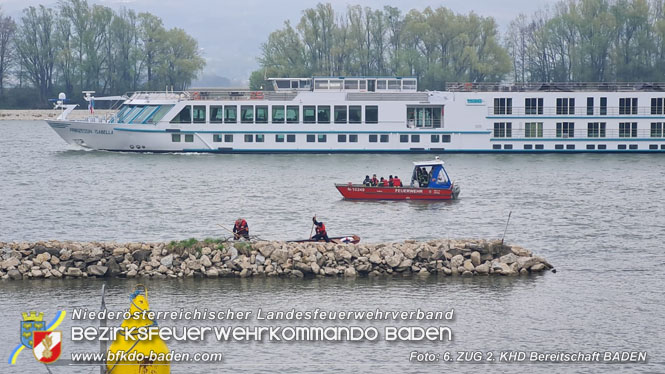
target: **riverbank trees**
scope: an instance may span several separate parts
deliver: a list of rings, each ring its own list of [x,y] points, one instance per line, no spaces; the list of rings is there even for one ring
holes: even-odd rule
[[[0,15],[0,107],[20,107],[47,106],[47,98],[56,96],[58,92],[65,92],[69,98],[80,100],[82,90],[95,90],[98,96],[147,89],[163,90],[167,87],[177,90],[184,90],[202,69],[205,63],[200,53],[197,41],[181,29],[166,29],[159,18],[149,13],[137,13],[132,10],[124,9],[117,11],[105,6],[88,4],[86,0],[61,0],[54,9],[42,6],[26,8],[18,21]],[[12,93],[7,89],[10,84]]]
[[[458,14],[444,7],[404,12],[397,8],[386,6],[381,10],[351,6],[342,13],[336,13],[330,4],[319,4],[314,8],[305,10],[297,26],[286,22],[283,28],[270,34],[258,59],[261,68],[252,74],[249,82],[254,89],[266,85],[263,76],[370,75],[418,76],[421,89],[443,89],[446,82],[456,81],[469,82],[505,81],[528,82],[636,82],[665,81],[665,4],[665,0],[562,0],[548,4],[532,15],[518,15],[500,36],[493,18],[470,13]]]

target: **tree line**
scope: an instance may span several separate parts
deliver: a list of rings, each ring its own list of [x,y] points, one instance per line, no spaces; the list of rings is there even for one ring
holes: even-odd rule
[[[528,16],[521,13],[511,23],[502,37],[493,18],[480,16],[474,13],[458,14],[444,7],[415,10],[404,13],[398,8],[387,6],[380,10],[351,5],[341,14],[335,12],[330,4],[320,4],[304,11],[299,23],[294,27],[287,21],[282,28],[270,34],[258,59],[261,68],[250,76],[250,87],[255,88],[268,85],[264,77],[328,75],[336,76],[373,75],[416,76],[422,89],[445,89],[445,82],[495,82],[499,81],[542,82],[665,81],[665,8],[665,0],[561,0]]]
[[[205,62],[200,53],[197,41],[180,28],[165,29],[161,19],[149,13],[137,13],[132,10],[124,9],[117,11],[105,6],[88,4],[86,0],[61,0],[54,9],[42,6],[25,8],[19,20],[0,14],[0,107],[46,106],[48,98],[56,96],[58,92],[65,92],[69,98],[80,100],[82,90],[94,90],[98,96],[110,94],[115,95],[144,89],[163,90],[167,87],[183,91],[204,67]]]

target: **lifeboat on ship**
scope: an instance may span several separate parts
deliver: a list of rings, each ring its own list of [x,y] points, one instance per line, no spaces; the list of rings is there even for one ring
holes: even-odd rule
[[[375,186],[369,186],[362,184],[354,184],[350,182],[346,184],[335,184],[335,186],[345,199],[356,200],[452,200],[457,199],[460,192],[459,186],[450,179],[444,167],[444,162],[437,157],[433,161],[415,162],[410,185],[397,187]]]

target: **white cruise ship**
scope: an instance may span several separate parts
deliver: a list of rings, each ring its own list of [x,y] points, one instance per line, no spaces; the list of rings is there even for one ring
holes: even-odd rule
[[[665,85],[641,83],[489,84],[462,83],[448,84],[446,91],[418,91],[416,77],[315,77],[311,78],[271,78],[275,91],[255,92],[226,91],[138,92],[126,97],[116,114],[105,118],[91,116],[85,121],[66,120],[74,106],[59,103],[63,111],[58,120],[46,121],[68,143],[91,149],[131,152],[311,153],[358,152],[374,153],[515,152],[665,152]]]

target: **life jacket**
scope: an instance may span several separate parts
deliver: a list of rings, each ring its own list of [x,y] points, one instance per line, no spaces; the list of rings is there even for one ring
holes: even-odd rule
[[[396,187],[401,187],[402,185],[401,180],[399,178],[395,178],[393,181],[393,186]]]
[[[243,219],[240,223],[236,223],[235,226],[236,232],[239,233],[243,233],[248,231],[248,226],[246,220]]]
[[[388,180],[385,180],[384,178],[382,185],[383,186],[387,187],[388,185],[389,187],[389,183]]]
[[[321,224],[316,226],[316,233],[319,235],[326,235],[326,230],[325,226],[321,221]]]
[[[373,186],[377,186],[379,182],[379,180],[378,179],[374,177],[374,178],[371,179],[371,183]]]

